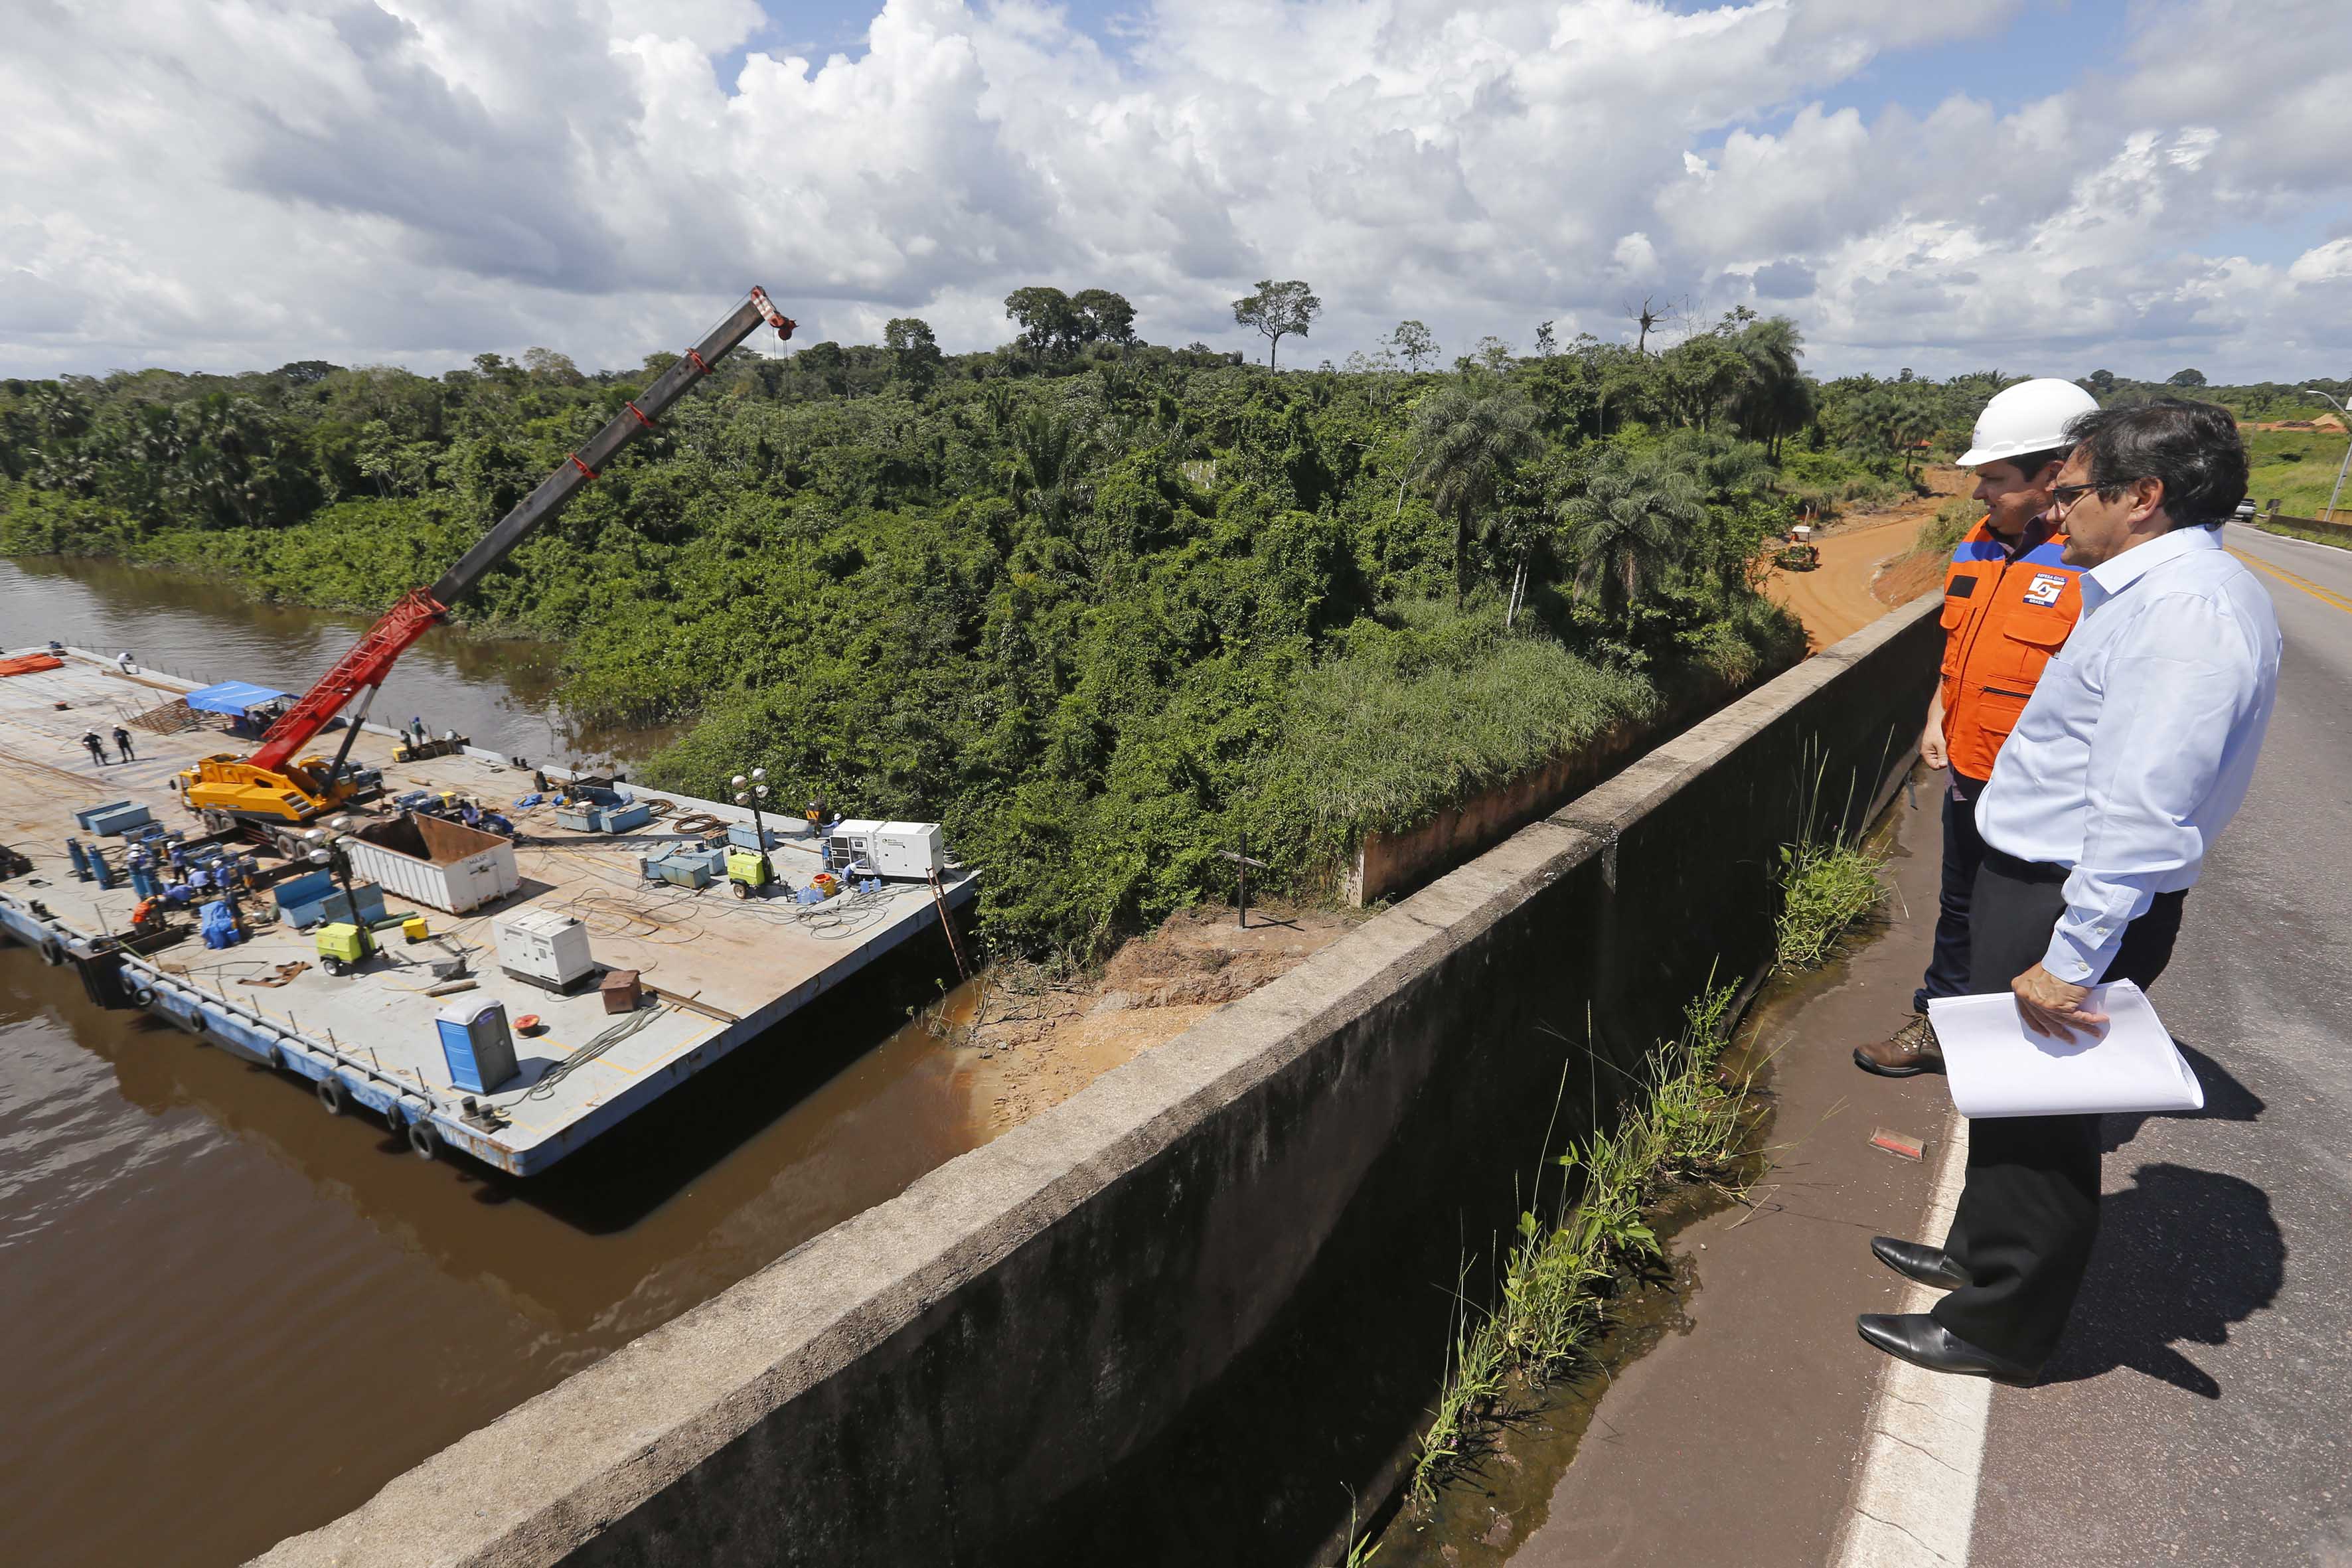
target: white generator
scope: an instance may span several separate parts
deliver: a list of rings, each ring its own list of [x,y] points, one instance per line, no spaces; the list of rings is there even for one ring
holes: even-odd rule
[[[592,955],[587,927],[576,918],[553,910],[523,912],[493,921],[493,931],[501,970],[509,977],[560,993],[573,990],[597,973],[598,966]]]
[[[946,861],[940,824],[847,820],[835,824],[825,842],[826,867],[843,876],[872,876],[923,881],[944,872]]]

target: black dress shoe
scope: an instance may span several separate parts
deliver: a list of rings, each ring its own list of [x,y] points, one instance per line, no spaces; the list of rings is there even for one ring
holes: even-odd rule
[[[2004,1359],[1958,1338],[1927,1314],[1862,1314],[1856,1319],[1859,1333],[1868,1342],[1892,1355],[1931,1371],[1983,1377],[2014,1386],[2031,1386],[2039,1381],[2040,1371]]]
[[[1968,1273],[1942,1249],[1884,1236],[1872,1238],[1871,1249],[1877,1258],[1894,1270],[1921,1283],[1941,1289],[1956,1289],[1971,1283]]]

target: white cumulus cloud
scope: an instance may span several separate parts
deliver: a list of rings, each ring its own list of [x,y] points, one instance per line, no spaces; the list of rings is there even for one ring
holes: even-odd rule
[[[2210,0],[2144,9],[2071,87],[2007,110],[1957,91],[1934,103],[1873,102],[1866,73],[1896,52],[1994,36],[2024,0],[1894,7],[1861,0],[1754,0],[1699,8],[1652,0],[1200,0],[1140,8],[1108,47],[1058,7],[1025,0],[887,0],[856,54],[793,57],[753,0],[134,0],[105,8],[19,0],[0,61],[0,372],[38,374],[155,363],[234,369],[310,357],[436,367],[538,342],[607,365],[680,342],[760,280],[817,336],[872,341],[890,315],[923,314],[956,349],[1003,340],[1003,295],[1028,282],[1120,289],[1154,341],[1246,344],[1228,303],[1262,278],[1307,278],[1328,303],[1301,357],[1339,357],[1412,315],[1457,350],[1486,331],[1523,342],[1536,321],[1618,336],[1627,296],[1789,310],[1804,325],[1815,370],[2008,367],[2162,371],[2189,355],[2210,374],[2313,374],[2352,352],[2352,269],[2343,236],[2352,179],[2330,124],[2352,99],[2352,23],[2341,0]],[[2294,50],[2247,50],[2253,35],[2298,39]]]

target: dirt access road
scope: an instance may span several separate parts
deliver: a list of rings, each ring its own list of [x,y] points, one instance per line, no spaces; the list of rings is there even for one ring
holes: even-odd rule
[[[1762,585],[1767,595],[1797,616],[1807,630],[1810,650],[1819,651],[1877,619],[1889,606],[1872,592],[1881,565],[1910,550],[1919,531],[1948,497],[1967,492],[1972,477],[1958,468],[1935,468],[1924,471],[1923,478],[1934,494],[1903,501],[1887,512],[1863,515],[1816,534],[1821,563],[1812,571],[1792,572],[1775,567]]]

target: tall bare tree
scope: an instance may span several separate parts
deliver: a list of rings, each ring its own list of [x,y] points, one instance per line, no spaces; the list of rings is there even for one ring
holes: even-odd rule
[[[1638,310],[1628,302],[1624,307],[1626,314],[1638,324],[1637,353],[1646,353],[1646,338],[1664,318],[1664,313],[1655,309],[1654,297],[1646,295]]]
[[[1269,367],[1275,366],[1280,338],[1288,335],[1307,336],[1311,321],[1321,310],[1322,303],[1305,280],[1275,281],[1262,279],[1255,293],[1233,302],[1236,322],[1255,329],[1269,339]]]

